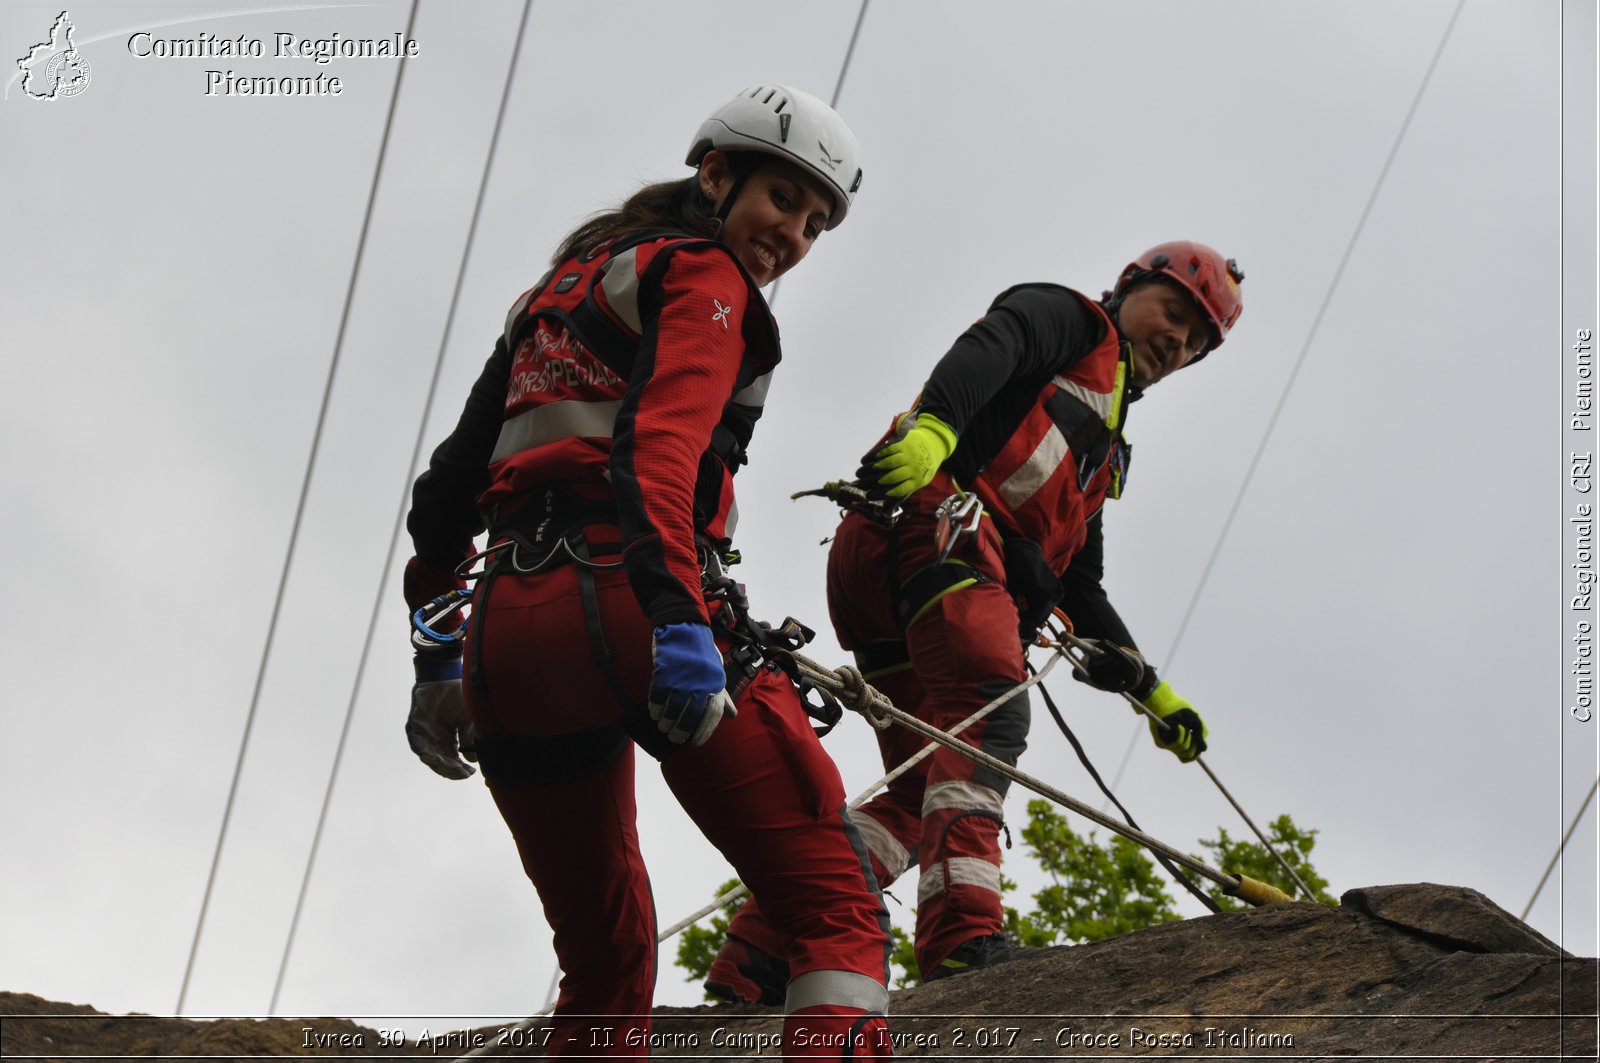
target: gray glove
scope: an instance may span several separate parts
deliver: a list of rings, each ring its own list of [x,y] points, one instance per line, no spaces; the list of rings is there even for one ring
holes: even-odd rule
[[[465,707],[460,678],[419,683],[414,684],[406,731],[410,747],[429,768],[439,775],[452,780],[467,779],[476,771],[467,761],[476,761],[475,733]]]

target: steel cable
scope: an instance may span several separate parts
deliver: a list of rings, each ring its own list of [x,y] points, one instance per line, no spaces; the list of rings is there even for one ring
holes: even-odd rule
[[[1458,0],[1370,193],[1268,422],[1189,603],[1182,617],[1164,666],[1170,668],[1205,589],[1293,388],[1379,195],[1466,1]],[[1112,783],[1113,787],[1119,784],[1138,741],[1137,728],[1127,746]]]
[[[384,592],[389,583],[398,543],[409,504],[410,488],[424,443],[426,428],[434,400],[484,200],[525,35],[532,0],[525,0],[491,139],[446,320],[408,468],[407,477],[392,530],[326,790],[307,861],[268,1014],[275,1011],[307,892],[368,662],[379,624]]]
[[[181,1015],[193,973],[237,794],[270,659],[318,455],[359,275],[406,64],[404,56],[397,61],[396,75],[335,341],[287,547],[239,749],[181,987],[174,1014]],[[413,0],[405,33],[410,38],[420,0]]]

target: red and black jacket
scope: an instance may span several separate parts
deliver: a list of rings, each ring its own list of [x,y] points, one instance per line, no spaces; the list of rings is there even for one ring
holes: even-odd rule
[[[560,264],[518,299],[450,437],[438,448],[415,486],[408,526],[422,563],[451,568],[470,554],[472,538],[523,504],[534,490],[560,484],[586,499],[615,499],[627,573],[642,607],[655,625],[708,619],[700,590],[699,541],[723,542],[731,538],[736,520],[731,476],[743,462],[772,370],[781,358],[775,322],[753,281],[727,248],[715,241],[674,234],[650,234]]]
[[[1015,286],[998,295],[983,318],[969,328],[935,366],[919,397],[918,406],[956,429],[959,444],[943,466],[961,483],[976,491],[1006,536],[1020,535],[1035,540],[1064,583],[1062,604],[1083,636],[1108,638],[1130,647],[1134,641],[1103,591],[1103,537],[1100,510],[1105,498],[1120,495],[1132,450],[1121,436],[1127,413],[1127,353],[1112,322],[1096,302],[1066,287],[1044,283]],[[1053,442],[1059,453],[1044,462]]]

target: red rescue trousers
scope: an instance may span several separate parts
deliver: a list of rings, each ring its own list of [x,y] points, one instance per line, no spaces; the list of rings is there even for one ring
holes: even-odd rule
[[[485,778],[541,899],[563,975],[547,1054],[646,1059],[657,957],[655,908],[636,830],[633,747],[624,740],[595,754],[595,730],[636,724],[644,709],[651,670],[651,627],[620,568],[595,571],[595,609],[587,615],[576,564],[533,575],[496,575],[477,593],[468,648],[467,704],[476,728],[527,753],[518,772]],[[683,808],[750,887],[786,944],[792,967],[784,1059],[886,1058],[887,915],[860,838],[846,812],[838,769],[820,746],[790,681],[762,671],[704,746],[679,748],[662,758],[662,774]],[[594,613],[616,664],[613,678],[595,657],[588,621]],[[620,681],[625,707],[612,680]]]
[[[900,708],[946,731],[1024,680],[1025,672],[1015,607],[1005,587],[1003,549],[992,520],[984,517],[975,536],[961,540],[940,572],[928,576],[938,558],[934,509],[955,490],[949,475],[943,473],[905,502],[903,515],[892,530],[854,513],[845,516],[830,550],[827,583],[830,612],[841,646],[854,651],[865,678]],[[953,751],[940,747],[852,814],[867,845],[874,874],[885,889],[915,862],[920,871],[914,953],[924,975],[967,940],[1003,929],[999,835],[1008,780]],[[1025,691],[1021,692],[960,733],[962,740],[1014,765],[1025,746],[1031,716]],[[754,901],[737,912],[727,932],[779,957],[781,940]],[[907,729],[893,726],[877,735],[885,768],[896,767],[918,751],[925,741]]]
[[[938,573],[934,509],[954,491],[954,483],[944,474],[907,500],[902,517],[891,530],[855,513],[845,516],[829,554],[827,585],[830,613],[842,647],[855,651],[866,678],[902,709],[946,731],[1026,677],[1015,606],[1006,590],[1002,544],[992,521],[985,517],[976,534],[960,541]],[[915,947],[918,964],[925,974],[968,939],[1002,930],[999,838],[1007,780],[956,752],[940,747],[855,812],[884,887],[915,861],[920,870]],[[1024,691],[960,733],[964,741],[1014,765],[1025,746],[1030,714]],[[919,750],[925,742],[908,729],[894,727],[877,733],[885,767],[895,767]]]

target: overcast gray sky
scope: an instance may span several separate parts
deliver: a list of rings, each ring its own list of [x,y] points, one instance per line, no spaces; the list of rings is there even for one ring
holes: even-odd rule
[[[799,616],[824,633],[813,656],[837,664],[821,587],[831,508],[787,495],[848,471],[958,333],[1011,283],[1048,279],[1098,294],[1136,252],[1168,238],[1202,239],[1242,263],[1247,311],[1223,352],[1155,389],[1129,418],[1137,456],[1126,497],[1108,509],[1108,588],[1148,653],[1211,724],[1210,766],[1260,822],[1285,812],[1321,833],[1313,860],[1335,889],[1420,880],[1470,886],[1519,913],[1596,774],[1596,727],[1569,717],[1565,420],[1571,327],[1593,324],[1593,133],[1561,135],[1562,4],[1521,0],[1466,1],[1313,337],[1313,326],[1454,11],[1456,0],[1101,2],[871,0],[838,103],[862,143],[867,175],[854,211],[780,287],[786,357],[740,484],[742,574],[759,616]],[[408,3],[150,6],[133,3],[69,8],[91,82],[72,98],[27,99],[13,62],[47,36],[60,7],[5,2],[0,294],[6,551],[0,722],[0,987],[118,1012],[171,1013],[185,969],[296,511],[393,84],[392,59],[273,59],[274,36],[382,38],[405,28]],[[401,733],[411,676],[397,573],[383,568],[523,5],[423,2],[276,638],[185,1011],[200,1016],[267,1011],[376,595],[382,611],[278,1009],[283,1015],[517,1016],[542,1007],[554,967],[547,926],[482,784],[445,782],[413,759]],[[453,421],[510,304],[574,223],[646,181],[675,176],[699,120],[743,86],[774,80],[833,95],[860,1],[536,0],[426,434],[429,449]],[[1181,848],[1242,825],[1202,774],[1150,745],[1124,704],[1057,676],[1050,685],[1108,779],[1134,743],[1118,792],[1149,832]],[[640,828],[664,926],[696,908],[730,873],[643,764]],[[1596,954],[1596,812],[1591,808],[1529,922],[1576,953]],[[338,76],[341,95],[290,99],[205,95],[211,69],[243,76]],[[1038,704],[1025,768],[1098,805],[1092,785]],[[128,41],[142,30],[157,38],[258,37],[265,58],[138,58]],[[826,741],[853,795],[880,774],[868,726],[852,718]],[[1593,107],[1594,11],[1571,2],[1564,32],[1588,65],[1568,72]],[[1201,594],[1196,589],[1280,401],[1281,412]],[[695,1003],[664,947],[658,1003]],[[1026,892],[1042,884],[1018,847],[1004,865]],[[1579,178],[1563,228],[1563,145]],[[1562,238],[1575,294],[1562,317]]]

